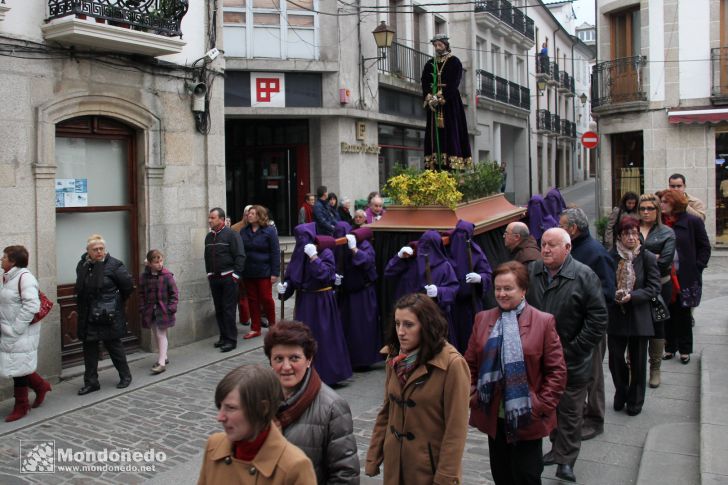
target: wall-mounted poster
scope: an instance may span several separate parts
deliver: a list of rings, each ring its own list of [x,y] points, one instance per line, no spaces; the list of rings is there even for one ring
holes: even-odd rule
[[[56,179],[56,208],[75,207],[83,207],[88,206],[88,183],[87,179]]]

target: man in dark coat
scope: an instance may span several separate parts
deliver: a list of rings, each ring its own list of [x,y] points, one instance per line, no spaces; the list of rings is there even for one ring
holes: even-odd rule
[[[570,255],[571,243],[568,233],[560,228],[551,228],[544,233],[542,239],[542,261],[534,261],[529,268],[529,286],[526,298],[529,304],[540,310],[554,315],[567,366],[567,386],[557,409],[558,426],[553,435],[554,441],[551,451],[544,456],[544,466],[558,464],[556,476],[567,481],[576,481],[573,468],[580,450],[584,403],[591,374],[593,350],[605,334],[608,318],[607,310],[599,278],[589,267],[577,261]]]
[[[214,346],[220,348],[221,352],[229,352],[237,347],[236,307],[238,302],[238,282],[245,268],[245,253],[240,234],[225,225],[225,213],[223,209],[217,207],[210,210],[208,220],[210,230],[205,238],[205,247],[204,258],[206,271],[214,304],[216,320],[219,330],[219,340]]]
[[[116,388],[127,388],[131,382],[132,378],[121,339],[127,332],[127,321],[125,313],[125,303],[133,290],[133,279],[122,262],[107,253],[105,243],[100,235],[93,235],[88,239],[87,253],[83,255],[76,268],[77,320],[77,336],[82,342],[85,368],[84,377],[84,386],[77,392],[81,396],[99,390],[98,372],[99,342],[102,341],[120,377],[120,381]]]
[[[421,76],[422,93],[427,114],[424,145],[425,165],[431,169],[463,169],[472,166],[472,158],[464,106],[459,91],[463,70],[460,60],[451,53],[447,35],[438,33],[431,41],[436,51],[436,56],[426,62]]]
[[[452,317],[455,334],[449,337],[459,352],[464,354],[468,344],[474,321],[475,314],[483,310],[483,298],[492,286],[491,281],[492,270],[487,257],[478,244],[472,241],[474,230],[474,224],[460,219],[450,237],[450,244],[447,248],[451,263],[458,279],[459,287],[452,310]]]
[[[603,245],[590,236],[588,218],[581,208],[571,208],[565,210],[560,217],[560,227],[568,232],[572,240],[571,256],[592,269],[600,279],[603,293],[607,307],[613,303],[615,294],[615,271],[614,260],[607,252]],[[604,424],[605,400],[603,362],[607,344],[605,336],[595,348],[592,360],[592,369],[582,429],[582,440],[587,440],[603,433]]]
[[[512,259],[528,266],[529,262],[542,259],[540,249],[534,237],[531,236],[527,225],[522,222],[517,221],[507,225],[503,235],[505,247],[509,250]]]
[[[316,193],[317,199],[313,209],[313,213],[315,224],[316,234],[332,236],[333,234],[335,225],[337,221],[330,208],[328,200],[328,191],[326,186],[319,186]]]

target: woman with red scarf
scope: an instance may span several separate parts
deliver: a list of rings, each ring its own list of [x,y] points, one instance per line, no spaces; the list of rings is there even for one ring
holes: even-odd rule
[[[317,348],[317,342],[308,326],[298,321],[281,321],[271,328],[264,339],[264,351],[283,389],[284,399],[278,408],[276,418],[286,439],[302,450],[312,461],[318,483],[358,484],[360,468],[351,412],[348,403],[322,381],[312,364]]]
[[[468,427],[468,402],[470,375],[467,363],[454,347],[446,341],[448,323],[440,308],[426,294],[414,293],[403,297],[395,304],[393,324],[389,327],[388,346],[382,350],[388,354],[386,372],[384,403],[376,419],[367,456],[365,472],[368,476],[377,476],[383,463],[385,485],[412,485],[450,483],[462,483],[462,459]]]
[[[683,364],[689,363],[693,348],[692,323],[692,309],[699,305],[702,293],[702,274],[708,263],[711,253],[711,247],[702,219],[687,213],[688,200],[684,194],[674,188],[658,193],[664,223],[674,230],[676,242],[675,256],[673,262],[673,292],[669,306],[670,318],[665,325],[665,360],[673,359],[675,353],[680,352],[680,359]]]
[[[281,389],[278,379],[271,369],[263,365],[244,365],[229,372],[219,383],[215,392],[215,403],[218,409],[217,419],[225,430],[209,437],[197,485],[226,485],[230,484],[285,485],[314,484],[316,479],[311,462],[302,451],[286,440],[276,425],[272,422],[281,400]]]

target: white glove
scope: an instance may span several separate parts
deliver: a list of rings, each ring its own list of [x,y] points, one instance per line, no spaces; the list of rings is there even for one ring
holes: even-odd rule
[[[278,294],[281,295],[285,294],[287,290],[288,284],[289,283],[285,282],[283,283],[279,283],[278,288]]]
[[[353,249],[357,247],[356,237],[352,234],[347,234],[346,236],[348,247],[349,249]]]
[[[398,255],[399,258],[404,258],[405,256],[406,255],[411,256],[415,253],[414,252],[412,248],[408,246],[404,246],[399,250]]]
[[[380,215],[376,215],[374,219],[377,221],[379,221],[382,217],[381,213]]]
[[[309,243],[304,246],[304,253],[310,258],[311,258],[317,255],[317,250],[315,245]]]
[[[343,276],[338,274],[335,274],[335,286],[340,286],[342,282]]]
[[[425,285],[425,287],[426,293],[428,297],[433,298],[437,297],[438,292],[437,287],[436,285]]]
[[[481,283],[482,279],[481,275],[477,273],[473,272],[466,274],[465,279],[465,283],[476,284]]]

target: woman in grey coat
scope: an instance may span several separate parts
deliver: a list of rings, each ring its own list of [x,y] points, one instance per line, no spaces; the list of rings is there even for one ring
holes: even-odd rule
[[[317,343],[307,325],[294,321],[280,321],[268,331],[264,341],[264,351],[283,388],[284,398],[276,416],[286,439],[302,450],[312,461],[319,484],[358,484],[360,467],[354,435],[351,411],[347,402],[321,381],[315,368],[311,365],[317,349]]]

